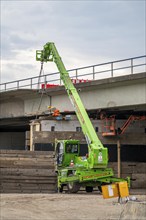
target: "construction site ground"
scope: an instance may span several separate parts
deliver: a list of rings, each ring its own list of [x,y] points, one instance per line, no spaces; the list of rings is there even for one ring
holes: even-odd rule
[[[119,204],[117,198],[107,199],[103,199],[101,195],[97,192],[88,194],[84,192],[80,192],[76,194],[68,194],[64,193],[60,194],[55,193],[45,194],[1,194],[0,199],[0,220],[62,220],[120,220],[124,219],[131,220],[142,220],[146,219],[146,196],[145,192],[142,192],[141,195],[134,195],[140,202],[130,201],[124,204]]]

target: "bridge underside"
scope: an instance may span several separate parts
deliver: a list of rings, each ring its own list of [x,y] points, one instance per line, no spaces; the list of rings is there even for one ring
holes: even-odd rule
[[[1,118],[0,121],[0,132],[9,131],[22,131],[24,132],[30,129],[30,125],[29,125],[32,120],[36,119],[36,115],[31,115],[33,116],[27,116],[8,118]],[[131,108],[131,109],[110,109],[104,109],[104,113],[105,111],[107,116],[116,115],[116,119],[122,120],[126,119],[125,120],[131,115],[135,115],[140,116],[146,115],[146,106],[144,105],[140,106],[138,107],[140,108],[136,108],[136,110]],[[90,118],[95,119],[100,119],[100,114],[101,110],[95,109],[93,109],[87,112]],[[45,114],[39,114],[38,113],[37,118],[43,116],[48,116]],[[71,115],[72,115],[76,114],[73,112],[68,113]],[[65,114],[63,111],[62,114]]]

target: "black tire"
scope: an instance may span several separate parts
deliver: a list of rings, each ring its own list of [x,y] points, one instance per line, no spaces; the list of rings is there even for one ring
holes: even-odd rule
[[[77,193],[79,191],[80,187],[80,186],[79,182],[70,182],[68,183],[67,184],[67,188],[69,193]],[[69,176],[73,176],[71,173]]]
[[[102,193],[102,189],[101,186],[98,186],[98,191],[99,189],[100,193]]]
[[[62,184],[58,191],[60,193],[64,192],[63,191],[63,188],[64,186]]]
[[[93,187],[91,186],[86,186],[86,192],[89,193],[93,192]]]
[[[56,192],[58,193],[62,193],[63,191],[63,186],[62,184],[60,188],[56,187]]]

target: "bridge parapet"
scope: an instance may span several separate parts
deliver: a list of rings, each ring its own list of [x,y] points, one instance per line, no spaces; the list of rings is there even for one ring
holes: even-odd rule
[[[90,81],[102,79],[111,78],[119,76],[129,75],[139,73],[146,72],[146,55],[142,56],[136,57],[120,60],[118,60],[110,62],[94,65],[68,70],[70,76],[74,83],[77,83]],[[60,86],[63,84],[60,78],[60,73],[58,72],[54,72],[56,73],[51,73],[44,75],[33,77],[28,78],[14,81],[2,83],[0,85],[0,92],[5,92],[10,90],[27,89],[36,89],[38,90],[47,88],[55,86]]]

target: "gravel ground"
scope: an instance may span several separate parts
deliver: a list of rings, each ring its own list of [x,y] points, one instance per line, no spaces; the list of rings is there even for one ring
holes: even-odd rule
[[[142,209],[140,203],[136,202],[121,204],[117,203],[117,198],[109,199],[103,199],[101,195],[95,193],[93,194],[80,193],[76,194],[66,194],[61,194],[1,194],[0,201],[0,220],[117,220],[126,219],[128,220],[133,219],[138,220],[146,219],[146,212],[140,210],[146,210],[146,204],[142,204]],[[141,201],[146,201],[146,195],[135,195]]]

